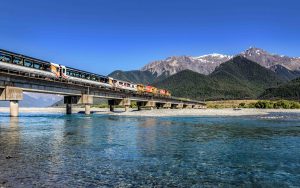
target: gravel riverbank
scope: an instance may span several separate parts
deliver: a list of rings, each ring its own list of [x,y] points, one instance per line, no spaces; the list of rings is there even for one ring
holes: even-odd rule
[[[103,114],[129,116],[148,116],[153,117],[176,116],[243,116],[262,115],[266,115],[272,113],[299,113],[300,117],[300,109],[238,109],[238,110],[230,108],[220,109],[166,109],[144,110],[138,111],[135,109],[131,109],[127,112],[124,112],[124,109],[116,109],[115,112],[110,112],[109,109],[101,108],[91,108],[91,112],[95,114]],[[65,108],[20,108],[20,114],[25,113],[36,113],[40,114],[45,113],[45,114],[50,113],[57,113],[61,114],[65,113]],[[84,113],[84,108],[73,108],[73,113]],[[9,108],[4,108],[0,108],[0,113],[9,113]]]

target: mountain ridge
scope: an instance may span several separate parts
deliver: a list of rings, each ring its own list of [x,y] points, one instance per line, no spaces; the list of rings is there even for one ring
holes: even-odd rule
[[[186,70],[191,70],[197,72],[201,74],[208,75],[212,73],[217,67],[229,60],[237,56],[242,56],[259,64],[264,67],[273,71],[280,77],[287,81],[300,77],[300,57],[292,57],[270,53],[263,49],[254,47],[251,47],[246,50],[242,52],[237,55],[227,55],[215,53],[210,54],[206,55],[196,56],[172,56],[167,58],[163,60],[159,60],[148,63],[139,70],[131,71],[124,71],[112,72],[109,76],[119,79],[128,81],[136,83],[149,84],[157,82],[162,80],[181,71]]]
[[[270,87],[275,87],[285,82],[272,71],[242,56],[237,56],[219,66],[214,72],[209,75],[203,75],[189,70],[185,70],[154,84],[157,87],[169,89],[174,96],[189,98],[200,100],[209,100],[232,99],[252,99],[256,98],[266,89]]]
[[[166,72],[169,76],[186,69],[192,70],[199,73],[203,74],[208,75],[214,71],[219,65],[227,61],[232,58],[240,55],[261,65],[269,69],[275,65],[279,65],[283,66],[289,70],[293,71],[300,70],[300,58],[296,57],[292,57],[274,54],[270,53],[263,49],[254,47],[250,47],[250,48],[238,54],[234,55],[229,55],[219,54],[215,53],[196,57],[188,56],[175,56],[169,57],[164,60],[159,60],[151,62],[147,64],[140,69],[143,71],[149,71],[153,74],[159,75]]]

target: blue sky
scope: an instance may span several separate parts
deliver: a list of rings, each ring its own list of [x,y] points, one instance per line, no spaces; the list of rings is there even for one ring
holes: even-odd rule
[[[1,26],[0,35],[0,48],[17,52],[96,73],[107,74],[116,69],[127,70],[138,69],[149,62],[176,55],[201,55],[214,52],[218,53],[235,54],[240,52],[251,46],[261,47],[271,52],[294,56],[300,56],[300,2],[296,0],[277,1],[273,0],[212,0],[206,1],[194,0],[65,0],[1,0],[0,22]]]

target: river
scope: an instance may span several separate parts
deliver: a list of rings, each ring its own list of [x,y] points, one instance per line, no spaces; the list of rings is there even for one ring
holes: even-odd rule
[[[0,116],[0,187],[142,187],[283,187],[300,187],[300,116],[293,114],[273,114],[266,116],[236,117],[135,117],[100,115],[89,115],[75,114],[70,116],[55,114],[23,114],[18,118],[11,118],[3,112]]]

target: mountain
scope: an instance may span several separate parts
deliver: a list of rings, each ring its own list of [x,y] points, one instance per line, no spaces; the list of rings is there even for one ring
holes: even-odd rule
[[[209,75],[204,75],[188,70],[182,71],[154,84],[157,87],[169,89],[173,96],[189,98],[200,100],[231,99],[256,98],[267,88],[277,86],[285,81],[280,78],[272,71],[242,56],[237,56],[232,59],[222,64]]]
[[[243,52],[240,54],[248,59],[258,63],[259,64],[267,68],[270,68],[274,66],[275,65],[280,65],[292,71],[299,70],[300,70],[300,58],[292,57],[290,57],[282,55],[272,54],[262,49],[254,47],[252,47],[250,48],[244,52]]]
[[[141,70],[144,71],[148,71],[157,76],[164,74],[168,76],[175,74],[183,70],[192,70],[201,74],[208,75],[214,71],[216,67],[234,57],[229,55],[215,54],[208,54],[210,55],[205,55],[197,57],[187,56],[178,56],[170,57],[164,60],[160,60],[152,62],[144,66]],[[260,48],[251,47],[243,52],[237,55],[240,55],[259,64],[264,67],[270,69],[275,67],[273,66],[280,65],[284,67],[290,71],[300,71],[300,58],[284,56],[270,53]],[[286,78],[294,78],[294,76],[287,76]]]
[[[285,99],[300,100],[300,78],[297,78],[276,88],[270,88],[265,91],[260,97],[260,98],[265,99]]]
[[[113,78],[125,81],[136,83],[149,84],[155,81],[157,77],[157,75],[150,73],[152,72],[146,71],[141,71],[137,70],[131,71],[124,71],[118,70],[113,72],[108,75],[109,77],[113,77]]]
[[[57,95],[46,94],[32,93],[28,93],[24,92],[23,96],[23,100],[19,102],[20,107],[46,107],[50,106],[56,102],[62,99],[62,97]],[[9,102],[7,101],[0,101],[0,107],[7,107],[9,106]]]
[[[292,80],[296,78],[300,77],[300,71],[295,70],[293,71],[292,71],[281,65],[277,64],[278,65],[274,65],[270,67],[270,71],[271,70],[277,74],[278,76],[287,81]]]
[[[148,64],[144,66],[141,70],[144,71],[148,71],[155,75],[159,76],[164,74],[167,76],[173,75],[181,71],[186,70],[192,70],[199,73],[206,75],[207,75],[214,71],[214,69],[222,63],[227,61],[233,57],[229,56],[220,54],[208,54],[210,55],[198,56],[200,57],[184,56],[176,56],[170,57],[164,60],[155,61]]]

